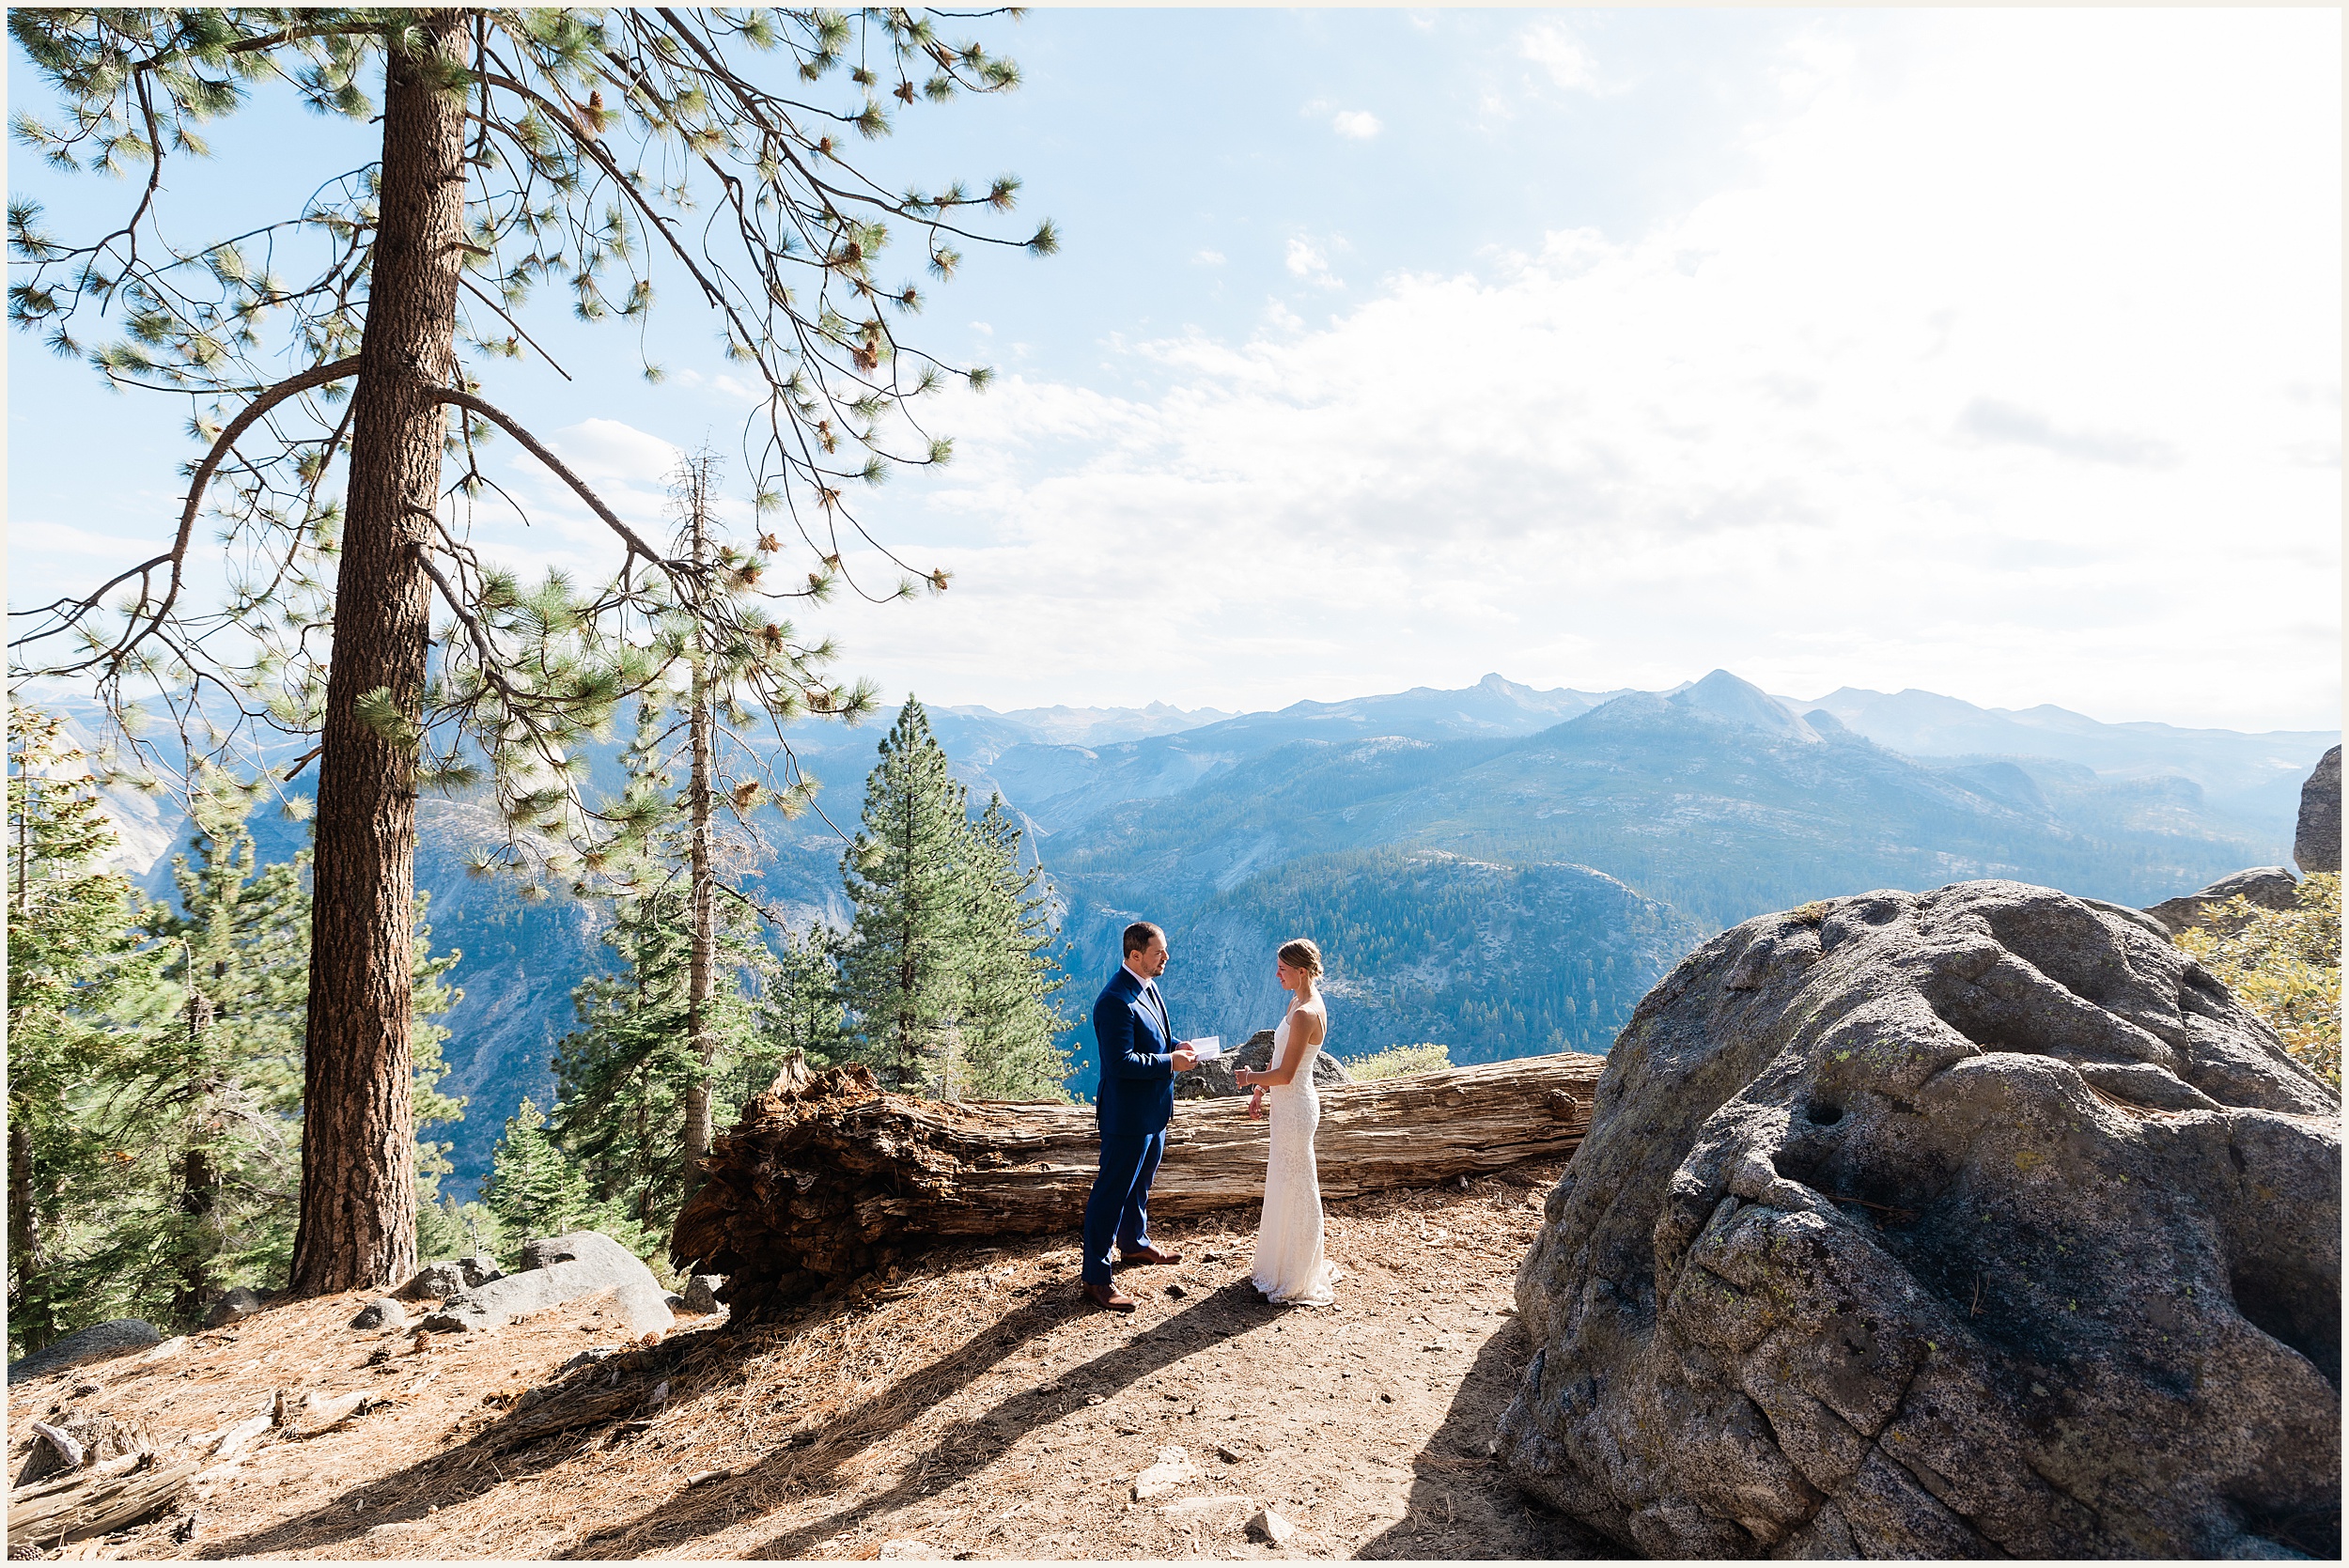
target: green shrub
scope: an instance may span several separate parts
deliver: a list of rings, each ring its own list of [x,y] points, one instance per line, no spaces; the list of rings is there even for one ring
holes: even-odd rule
[[[2206,911],[2206,923],[2178,934],[2175,941],[2277,1031],[2290,1054],[2338,1090],[2341,1084],[2341,877],[2336,873],[2310,875],[2299,887],[2297,908],[2287,910],[2262,909],[2239,896]]]
[[[1424,1043],[1414,1045],[1400,1045],[1362,1056],[1339,1058],[1350,1076],[1357,1080],[1374,1080],[1447,1069],[1453,1066],[1446,1045]]]

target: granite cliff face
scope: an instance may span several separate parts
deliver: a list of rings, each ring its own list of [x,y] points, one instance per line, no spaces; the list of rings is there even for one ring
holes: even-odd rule
[[[2341,748],[2338,744],[2326,752],[2302,787],[2294,852],[2295,861],[2304,874],[2339,873],[2341,862]]]
[[[1518,1309],[1540,1351],[1500,1430],[1500,1452],[1526,1489],[1626,1545],[1656,1556],[2337,1556],[2340,1489],[2341,1142],[2339,1097],[2289,1058],[2267,1028],[2138,913],[2018,883],[1988,881],[1834,900],[1738,925],[1693,953],[1641,1005],[1608,1060],[1589,1137],[1556,1191],[1517,1281]]]

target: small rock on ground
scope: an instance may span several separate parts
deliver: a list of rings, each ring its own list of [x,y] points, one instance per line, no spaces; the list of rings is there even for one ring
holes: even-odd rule
[[[203,1326],[209,1328],[221,1327],[251,1315],[267,1303],[268,1296],[244,1287],[235,1287],[215,1301],[203,1319]]]
[[[1277,1512],[1268,1508],[1258,1512],[1247,1522],[1246,1532],[1252,1538],[1277,1546],[1285,1545],[1295,1537],[1297,1529],[1295,1524]]]
[[[350,1323],[353,1329],[405,1328],[408,1315],[403,1306],[396,1299],[382,1296],[366,1302]]]
[[[1132,1497],[1135,1501],[1147,1501],[1168,1494],[1195,1478],[1196,1472],[1190,1460],[1188,1451],[1180,1446],[1167,1446],[1158,1450],[1158,1462],[1143,1470],[1132,1483]]]

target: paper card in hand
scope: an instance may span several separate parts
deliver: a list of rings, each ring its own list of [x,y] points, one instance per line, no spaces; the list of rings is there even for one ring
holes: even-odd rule
[[[1187,1042],[1199,1061],[1204,1062],[1215,1059],[1222,1053],[1220,1036],[1210,1036]]]

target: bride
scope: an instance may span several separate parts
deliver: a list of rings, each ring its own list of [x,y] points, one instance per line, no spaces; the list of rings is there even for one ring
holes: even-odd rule
[[[1310,1063],[1327,1038],[1327,1008],[1315,984],[1323,970],[1320,951],[1311,939],[1298,939],[1279,948],[1276,971],[1282,986],[1293,994],[1289,1007],[1275,1033],[1273,1065],[1267,1071],[1238,1070],[1234,1081],[1256,1089],[1248,1110],[1252,1117],[1263,1115],[1269,1088],[1270,1144],[1264,1204],[1252,1269],[1252,1283],[1269,1301],[1285,1304],[1329,1305],[1337,1273],[1324,1258],[1324,1228],[1313,1144],[1320,1111]]]

